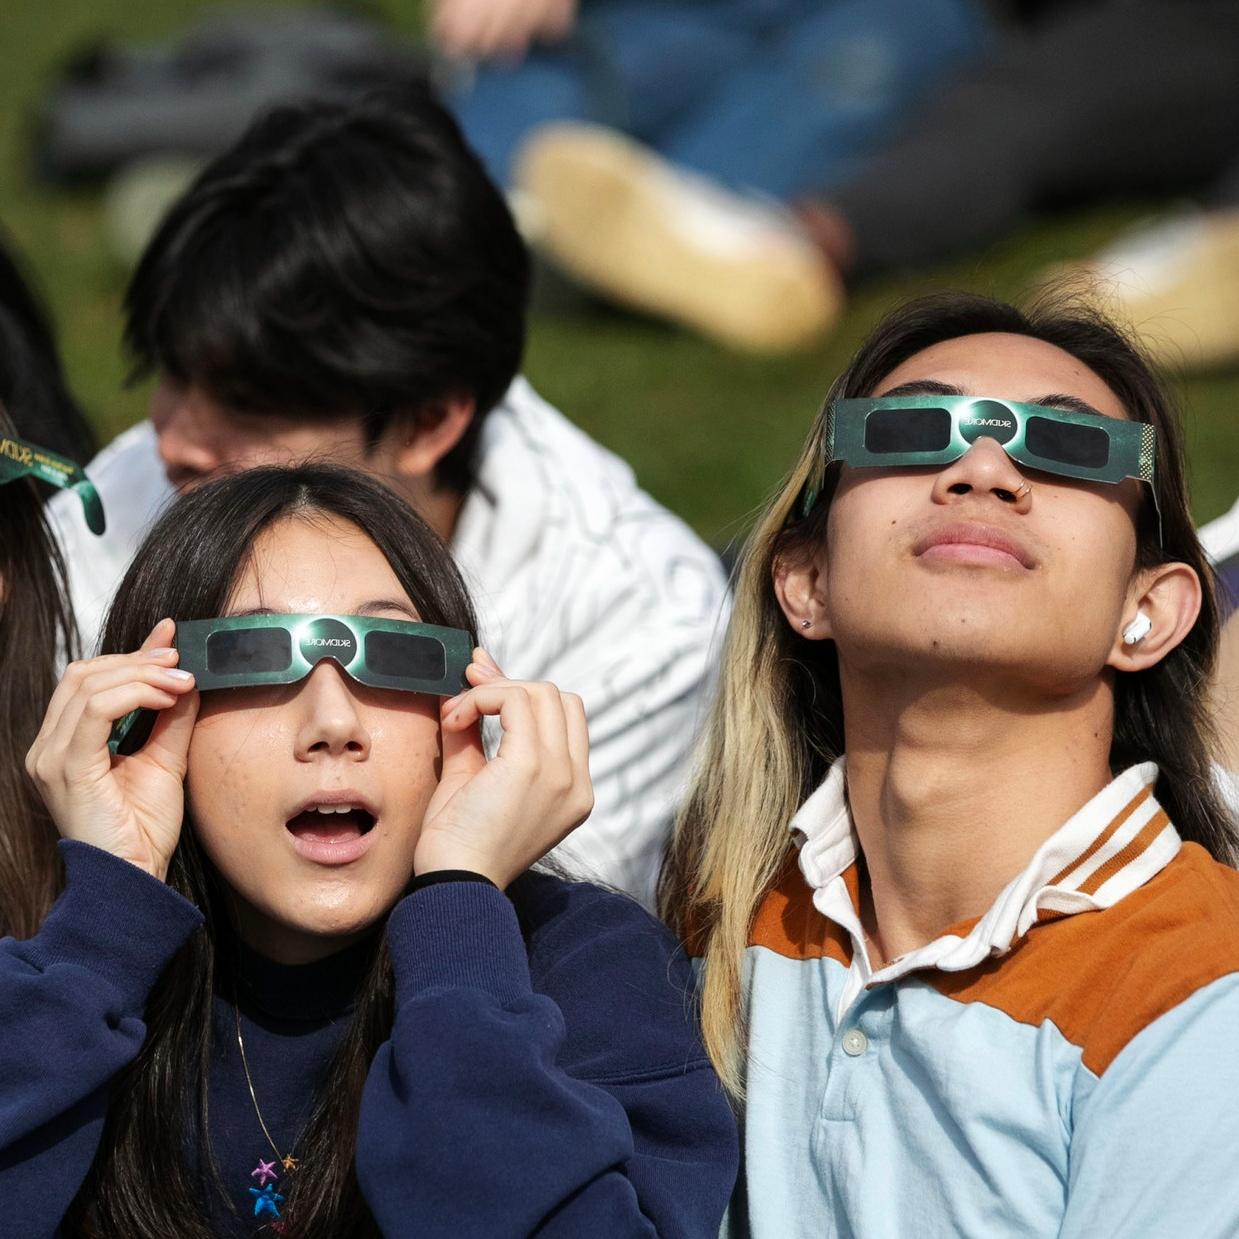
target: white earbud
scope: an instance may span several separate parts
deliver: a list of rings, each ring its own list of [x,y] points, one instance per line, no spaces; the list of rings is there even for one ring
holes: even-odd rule
[[[1152,630],[1152,622],[1146,614],[1138,610],[1135,617],[1123,630],[1122,634],[1124,645],[1133,646],[1145,638]]]

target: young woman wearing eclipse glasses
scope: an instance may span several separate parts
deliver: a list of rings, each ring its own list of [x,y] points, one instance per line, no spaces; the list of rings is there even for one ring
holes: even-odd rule
[[[0,944],[0,1213],[14,1234],[146,1237],[278,1234],[308,1236],[715,1235],[735,1174],[735,1123],[695,1032],[689,967],[670,935],[629,899],[528,869],[589,813],[586,723],[580,700],[547,684],[513,683],[472,641],[473,611],[447,550],[394,495],[360,475],[324,468],[254,470],[209,484],[179,500],[150,535],[113,602],[100,657],[68,668],[28,760],[62,836],[66,889],[34,939]],[[482,754],[481,717],[498,716],[504,734],[493,760]]]
[[[1233,826],[1213,792],[1203,691],[1218,639],[1211,579],[1188,513],[1177,421],[1142,357],[1105,321],[1064,306],[1025,313],[982,298],[946,297],[905,305],[874,331],[832,389],[794,470],[745,548],[716,705],[662,882],[662,909],[702,958],[705,1043],[744,1115],[743,1188],[730,1210],[728,1233],[766,1239],[854,1235],[1230,1236],[1239,1233],[1239,1195],[1231,1186],[1239,1113],[1233,1030],[1239,1026],[1239,894]]]

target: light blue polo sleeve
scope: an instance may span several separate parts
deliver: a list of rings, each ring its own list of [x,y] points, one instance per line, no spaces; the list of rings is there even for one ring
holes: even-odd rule
[[[1211,983],[1147,1027],[1120,1053],[1077,1108],[1071,1149],[1067,1204],[1060,1239],[1164,1239],[1168,1236],[1190,1236],[1194,1239],[1232,1239],[1239,1234],[1239,1179],[1235,1171],[1239,1148],[1239,975],[1232,974]]]

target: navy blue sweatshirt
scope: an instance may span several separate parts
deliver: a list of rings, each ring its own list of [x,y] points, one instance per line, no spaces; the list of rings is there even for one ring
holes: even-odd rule
[[[715,1236],[735,1177],[738,1152],[732,1115],[703,1053],[692,1017],[690,969],[670,935],[631,900],[584,885],[528,873],[504,893],[480,882],[448,882],[415,891],[394,908],[386,928],[396,981],[395,1026],[371,1065],[362,1100],[356,1159],[360,1187],[384,1235],[492,1239],[508,1236]],[[54,1237],[95,1156],[114,1079],[142,1048],[144,1004],[161,973],[202,922],[194,906],[135,867],[87,845],[62,842],[67,887],[35,939],[0,942],[0,1228],[22,1239]],[[242,961],[240,999],[246,1053],[264,1118],[282,1152],[289,1153],[347,1021],[352,998],[349,965],[361,966],[362,947],[307,969],[282,969],[255,956]],[[216,1044],[209,1081],[212,1149],[237,1210],[253,1203],[251,1169],[274,1158],[256,1121],[237,1053],[231,995],[215,997]],[[203,1208],[220,1234],[253,1235],[271,1214],[239,1216],[204,1197]]]
[[[258,1226],[269,1224],[275,1215],[251,1195],[270,1184],[273,1193],[286,1191],[288,1176],[259,1122],[254,1103],[256,1097],[267,1130],[283,1155],[300,1156],[297,1140],[311,1114],[314,1093],[326,1082],[335,1053],[350,1024],[357,987],[370,966],[376,942],[372,939],[314,963],[298,966],[280,965],[242,947],[235,980],[224,984],[214,997],[211,1069],[208,1076],[211,1152],[228,1199],[221,1199],[206,1159],[196,1146],[188,1150],[189,1161],[198,1173],[206,1212],[214,1235],[250,1237]],[[239,1021],[255,1097],[250,1094],[236,1038]],[[254,1174],[264,1163],[268,1170]]]

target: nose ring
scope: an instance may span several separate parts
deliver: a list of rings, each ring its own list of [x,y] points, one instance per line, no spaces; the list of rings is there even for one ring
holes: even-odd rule
[[[1027,496],[1031,495],[1032,487],[1025,479],[1020,485],[1014,493],[1014,497],[1017,501],[1021,500]]]

